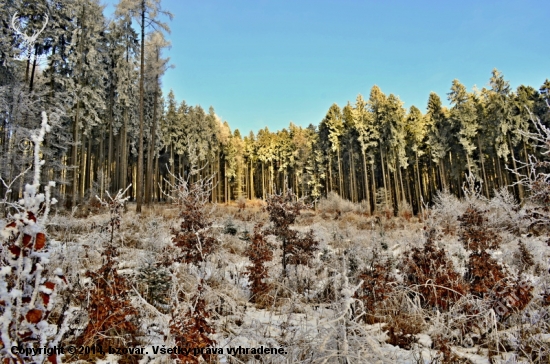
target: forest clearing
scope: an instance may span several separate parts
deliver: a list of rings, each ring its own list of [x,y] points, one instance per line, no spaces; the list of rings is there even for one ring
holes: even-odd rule
[[[35,158],[34,185],[26,184],[24,200],[3,204],[14,213],[1,220],[2,241],[0,281],[2,352],[4,362],[27,363],[139,363],[256,363],[494,363],[547,362],[549,358],[550,246],[547,209],[533,202],[521,207],[507,189],[498,190],[490,200],[481,195],[482,186],[471,175],[464,187],[462,200],[446,191],[436,194],[434,205],[413,217],[409,210],[394,214],[370,213],[368,205],[352,203],[333,193],[317,202],[315,210],[288,188],[285,193],[269,195],[266,201],[241,199],[238,203],[211,204],[212,178],[191,181],[174,175],[175,183],[167,193],[173,204],[154,204],[137,215],[133,204],[127,204],[126,190],[100,200],[98,195],[82,206],[86,214],[52,209],[51,184],[40,194],[41,161]],[[36,156],[48,126],[45,113],[41,130],[34,135]],[[542,174],[529,190],[536,197]]]
[[[485,86],[468,88],[460,80],[449,78],[451,89],[432,91],[423,81],[439,83],[450,74],[414,57],[430,48],[438,51],[429,60],[444,60],[461,77],[475,73],[471,66],[484,57],[467,48],[477,59],[456,57],[459,42],[452,26],[452,57],[440,52],[450,34],[423,28],[421,21],[395,35],[384,25],[394,12],[366,20],[354,16],[372,11],[355,1],[339,10],[326,4],[302,7],[296,2],[250,2],[237,13],[224,2],[185,2],[164,1],[185,17],[172,25],[173,14],[157,0],[123,0],[103,4],[98,0],[10,0],[0,4],[0,364],[329,363],[515,364],[550,363],[550,80],[537,87],[511,82],[494,65]],[[397,92],[386,94],[379,85],[416,85],[409,95],[424,94],[425,107],[405,106]],[[485,29],[487,37],[495,35],[492,19],[478,16],[477,8],[466,14],[468,22],[483,18],[481,24],[459,23],[455,29]],[[231,125],[213,109],[187,103],[180,95],[204,101],[204,94],[223,105],[220,109],[234,116]],[[410,53],[401,50],[417,30],[434,43]],[[172,76],[171,44],[186,52],[182,74]],[[523,39],[510,38],[504,43],[540,48],[539,34],[521,25],[533,33]],[[390,50],[391,41],[360,43],[375,30],[404,42]],[[332,27],[333,12],[345,20],[357,28]],[[372,85],[367,97],[356,93],[357,83]],[[357,58],[367,63],[382,56],[375,65],[350,67]],[[288,121],[281,110],[300,116],[300,122]],[[535,69],[535,64],[509,57],[524,68]],[[401,75],[418,73],[424,79],[411,82]],[[496,50],[496,66],[509,59]],[[267,127],[267,120],[276,120],[276,129]],[[336,87],[347,83],[354,93]],[[362,28],[366,24],[378,24],[380,29]],[[171,25],[179,31],[169,40]],[[273,109],[261,109],[267,99]],[[515,18],[516,12],[502,5]]]

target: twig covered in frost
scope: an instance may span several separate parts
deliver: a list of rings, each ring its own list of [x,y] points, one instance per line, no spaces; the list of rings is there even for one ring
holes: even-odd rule
[[[3,347],[0,351],[0,355],[10,362],[24,362],[32,359],[32,363],[42,363],[47,360],[57,362],[55,354],[46,358],[46,353],[42,352],[31,356],[25,349],[51,347],[58,345],[66,320],[61,324],[61,328],[47,321],[54,306],[58,291],[66,282],[61,269],[50,266],[50,258],[45,231],[50,205],[57,201],[50,196],[50,188],[56,185],[50,181],[45,188],[45,193],[39,193],[41,166],[45,163],[40,158],[40,146],[49,127],[46,113],[42,112],[41,128],[31,136],[35,147],[33,183],[25,185],[24,198],[15,203],[8,204],[17,212],[9,216],[4,228],[0,233],[0,263],[3,267],[0,271],[0,334]],[[24,350],[15,353],[11,351],[12,346],[18,346]],[[5,185],[11,186],[14,181],[10,183]]]
[[[531,215],[534,224],[546,224],[550,221],[550,217],[548,213],[545,209],[550,203],[550,173],[547,171],[550,166],[550,161],[546,160],[541,160],[535,155],[529,154],[526,162],[515,160],[519,167],[514,169],[506,168],[511,172],[517,176],[519,180],[513,184],[518,184],[527,187],[531,193],[530,200],[543,208],[537,209]],[[528,110],[533,125],[536,131],[534,132],[519,130],[518,133],[522,136],[532,141],[535,147],[541,150],[541,155],[548,159],[550,152],[550,128],[544,125],[540,119],[536,117]],[[550,110],[550,105],[547,104]]]

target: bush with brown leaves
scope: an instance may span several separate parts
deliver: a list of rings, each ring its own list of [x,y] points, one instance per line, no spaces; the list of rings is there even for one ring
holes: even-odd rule
[[[419,293],[422,304],[425,307],[436,308],[445,311],[449,309],[457,300],[468,292],[468,286],[459,273],[455,271],[453,264],[449,259],[444,249],[437,248],[434,241],[435,237],[435,233],[432,229],[428,234],[425,245],[421,248],[414,247],[409,254],[404,256],[401,265],[406,284],[410,286],[414,291]]]
[[[193,183],[183,178],[177,178],[177,185],[173,186],[173,190],[170,196],[179,209],[179,217],[181,220],[179,227],[172,229],[172,238],[173,246],[177,249],[168,249],[167,253],[170,255],[164,263],[169,266],[174,262],[180,262],[196,264],[205,260],[207,256],[213,252],[218,245],[218,241],[211,235],[211,223],[205,210],[212,187],[212,179],[201,179]]]
[[[267,294],[269,293],[271,287],[267,280],[269,276],[268,269],[265,264],[273,259],[273,253],[272,248],[265,238],[261,230],[261,224],[256,225],[252,236],[247,238],[250,240],[250,246],[246,253],[252,264],[252,265],[246,267],[245,274],[248,275],[250,281],[251,297],[251,302],[258,304],[261,306],[265,303]]]
[[[277,237],[282,242],[282,259],[283,277],[287,277],[287,264],[297,264],[308,265],[314,253],[317,249],[318,243],[314,237],[312,230],[305,234],[301,234],[289,227],[294,224],[297,218],[300,214],[300,210],[309,207],[301,200],[290,189],[283,195],[279,195],[275,194],[268,197],[266,210],[269,214],[269,219],[272,226],[265,230],[266,233]]]
[[[396,278],[392,272],[392,263],[390,259],[381,260],[378,254],[374,253],[369,265],[358,274],[357,279],[363,283],[355,293],[355,297],[361,301],[365,312],[364,319],[368,324],[379,322],[383,319],[384,313],[379,311],[386,306],[385,302],[390,296],[394,289],[394,283],[396,283]]]
[[[178,363],[187,364],[197,364],[205,361],[210,363],[214,359],[215,355],[204,353],[204,349],[211,348],[215,345],[215,341],[208,336],[216,333],[209,321],[210,313],[206,306],[206,302],[202,296],[203,287],[201,282],[197,289],[197,294],[191,299],[190,306],[186,308],[179,307],[174,307],[170,324],[170,332],[174,339],[176,346],[189,349],[195,349],[203,352],[195,354],[193,350],[188,354],[178,353],[172,354],[172,358],[177,360]]]

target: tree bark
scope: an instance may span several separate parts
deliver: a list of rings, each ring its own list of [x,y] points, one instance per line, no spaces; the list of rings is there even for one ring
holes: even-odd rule
[[[369,214],[371,213],[370,194],[368,183],[368,173],[366,163],[366,156],[364,151],[362,151],[363,164],[364,178],[364,189],[366,202],[369,207]]]
[[[153,163],[155,156],[157,117],[158,93],[158,89],[159,77],[157,73],[155,76],[154,94],[153,97],[153,114],[152,127],[149,146],[148,152],[147,167],[147,178],[145,182],[145,202],[148,206],[150,204],[152,196]],[[159,53],[157,50],[157,63],[159,59]]]
[[[141,0],[141,43],[140,66],[140,92],[139,115],[139,126],[138,149],[138,157],[136,183],[136,199],[137,203],[136,208],[136,212],[141,214],[143,195],[143,171],[144,167],[143,163],[144,155],[143,133],[144,129],[144,58],[145,48],[144,44],[145,30],[145,20],[146,4],[145,0]]]

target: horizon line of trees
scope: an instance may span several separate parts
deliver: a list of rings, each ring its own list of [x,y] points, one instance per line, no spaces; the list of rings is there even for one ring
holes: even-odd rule
[[[447,96],[451,107],[443,107],[440,96],[431,92],[424,112],[415,106],[405,109],[397,96],[384,94],[375,84],[366,100],[362,95],[342,107],[334,103],[319,124],[303,127],[292,124],[276,132],[266,128],[244,135],[220,120],[211,106],[208,110],[176,101],[173,92],[162,96],[161,79],[170,62],[161,54],[170,44],[163,38],[169,27],[158,19],[163,13],[159,0],[120,0],[113,19],[105,19],[99,0],[76,0],[71,2],[10,0],[0,8],[0,152],[0,175],[7,184],[0,183],[0,194],[12,200],[22,197],[26,176],[8,187],[7,182],[12,181],[32,164],[32,148],[27,147],[33,130],[39,127],[41,110],[46,110],[52,126],[42,149],[46,163],[43,169],[49,179],[58,182],[57,198],[70,208],[108,190],[119,190],[132,183],[130,192],[138,207],[165,199],[164,193],[178,174],[194,180],[214,175],[211,202],[227,202],[241,198],[260,198],[292,188],[298,196],[310,196],[315,199],[333,192],[353,202],[363,202],[371,211],[410,208],[417,212],[422,204],[431,202],[437,190],[446,189],[458,196],[462,195],[462,183],[470,172],[483,182],[482,193],[489,197],[493,190],[514,184],[519,178],[508,169],[518,169],[536,149],[521,135],[532,128],[530,112],[550,126],[548,103],[550,84],[548,80],[538,89],[522,85],[514,91],[498,70],[493,70],[487,88],[469,90],[455,79]],[[520,184],[508,188],[522,201],[527,195]],[[48,24],[32,43],[26,42],[25,34],[38,33],[48,16]],[[12,21],[17,12],[20,28],[13,30]]]

